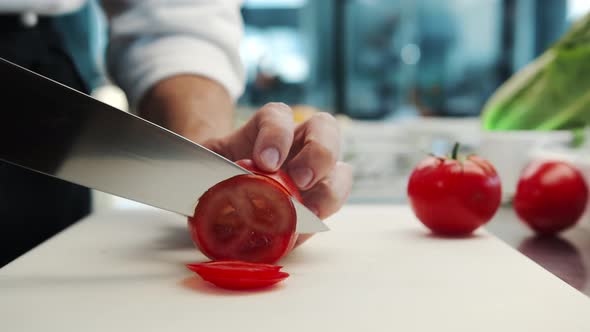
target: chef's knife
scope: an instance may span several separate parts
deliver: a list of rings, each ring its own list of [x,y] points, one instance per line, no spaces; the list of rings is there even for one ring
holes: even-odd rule
[[[199,197],[208,189],[217,183],[234,176],[250,172],[218,154],[175,133],[130,113],[117,109],[94,98],[4,59],[0,58],[0,100],[2,104],[0,114],[0,159],[12,164],[53,177],[186,216],[192,216]],[[296,200],[292,198],[297,214],[296,232],[301,233],[313,233],[328,230],[321,220]]]

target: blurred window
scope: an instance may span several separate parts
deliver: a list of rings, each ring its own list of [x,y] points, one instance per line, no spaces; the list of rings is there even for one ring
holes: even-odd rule
[[[550,46],[574,20],[590,10],[590,0],[555,1],[551,0],[402,0],[398,1],[378,0],[333,0],[317,1],[295,0],[246,0],[242,10],[246,27],[242,53],[248,76],[246,91],[240,101],[240,105],[255,107],[270,101],[281,101],[293,104],[305,104],[334,113],[343,113],[354,118],[380,119],[419,116],[464,117],[477,116],[486,100],[503,81]]]

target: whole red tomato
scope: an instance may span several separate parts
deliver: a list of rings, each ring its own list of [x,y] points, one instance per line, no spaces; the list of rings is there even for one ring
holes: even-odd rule
[[[573,226],[577,223],[584,212],[588,201],[588,187],[580,171],[568,163],[562,161],[541,160],[531,162],[524,168],[518,183],[513,203],[515,211],[522,221],[538,234],[555,234]]]
[[[188,218],[188,225],[193,241],[202,253],[213,260],[234,260],[261,263],[274,263],[293,249],[298,237],[296,233],[296,213],[290,195],[301,200],[301,196],[295,185],[285,172],[265,173],[256,168],[250,160],[241,160],[236,163],[255,174],[239,175],[225,180],[208,189],[199,199],[194,216]]]
[[[451,157],[439,157],[433,156],[426,158],[419,163],[412,172],[408,183],[407,192],[410,204],[415,214],[420,221],[433,232],[442,235],[457,236],[468,235],[491,219],[495,214],[501,202],[501,181],[493,165],[486,160],[474,155],[469,156],[460,161],[457,156],[458,146],[456,143]]]

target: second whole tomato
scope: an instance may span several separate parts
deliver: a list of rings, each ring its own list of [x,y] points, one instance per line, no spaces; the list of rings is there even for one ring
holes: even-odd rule
[[[501,202],[501,182],[496,170],[490,162],[478,156],[473,155],[463,158],[458,155],[459,144],[455,144],[452,155],[443,157],[431,156],[426,158],[417,164],[410,176],[407,188],[407,193],[411,208],[419,220],[434,233],[449,236],[462,236],[469,235],[478,228],[490,221],[497,211]]]
[[[523,170],[518,183],[513,203],[515,212],[522,221],[538,234],[550,235],[560,232],[573,226],[578,222],[585,211],[588,200],[589,190],[584,178],[580,171],[575,167],[564,161],[544,160],[530,162]]]

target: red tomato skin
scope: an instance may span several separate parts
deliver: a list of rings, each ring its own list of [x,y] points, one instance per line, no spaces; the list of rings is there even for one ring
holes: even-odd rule
[[[256,166],[252,159],[242,159],[235,162],[235,163],[244,168],[250,171],[255,174],[262,175],[266,176],[280,183],[289,194],[296,198],[299,202],[303,203],[303,200],[301,194],[293,180],[291,178],[284,170],[280,169],[272,173],[263,171]]]
[[[188,264],[186,265],[188,269],[198,274],[204,278],[211,277],[240,278],[265,278],[276,277],[282,266],[262,263],[255,263],[240,261],[221,261],[212,261],[204,263]]]
[[[420,162],[411,173],[408,184],[407,193],[410,205],[417,218],[434,233],[449,236],[459,236],[468,235],[491,220],[499,207],[501,200],[501,181],[494,167],[486,160],[476,156],[471,156],[463,161],[438,157],[429,157]]]
[[[289,277],[289,274],[284,272],[276,272],[274,275],[266,277],[245,277],[239,278],[231,277],[226,277],[214,275],[208,276],[202,276],[203,279],[217,286],[218,287],[233,290],[247,290],[263,288],[269,287],[282,281]]]
[[[514,209],[520,220],[538,234],[543,235],[554,234],[565,230],[573,226],[578,222],[585,211],[588,201],[588,186],[583,176],[578,169],[568,163],[560,161],[533,161],[524,168],[518,183],[513,203]]]

